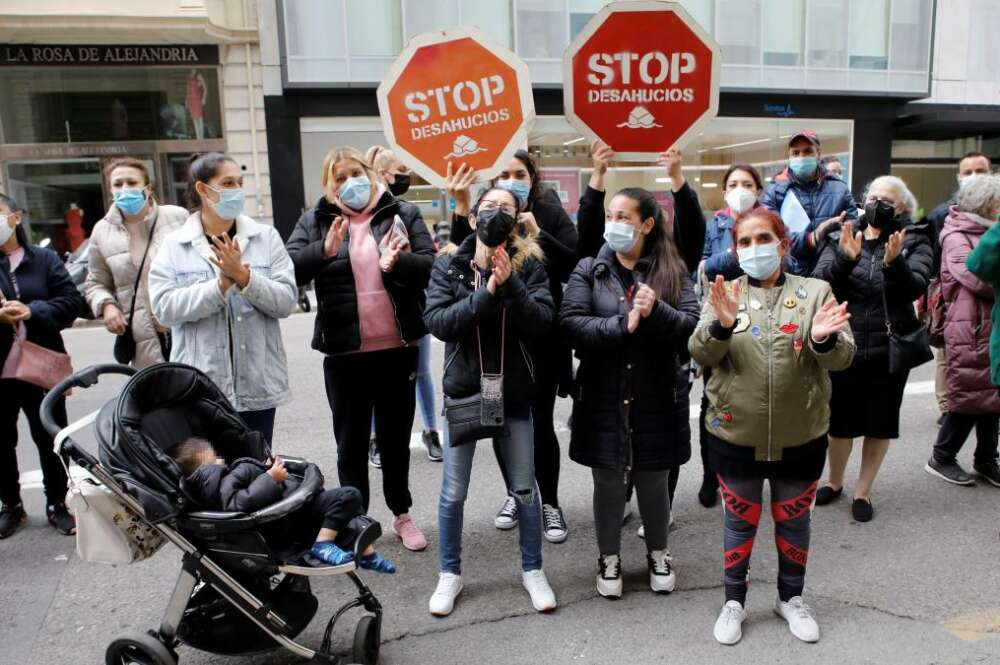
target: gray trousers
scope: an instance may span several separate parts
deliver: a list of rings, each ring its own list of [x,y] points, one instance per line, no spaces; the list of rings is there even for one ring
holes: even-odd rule
[[[624,472],[593,468],[592,472],[594,483],[593,506],[599,551],[602,556],[620,554],[622,517],[627,498],[627,486]],[[645,530],[646,546],[649,551],[662,550],[667,548],[670,502],[668,490],[668,471],[633,471],[631,476],[635,489],[639,511]]]

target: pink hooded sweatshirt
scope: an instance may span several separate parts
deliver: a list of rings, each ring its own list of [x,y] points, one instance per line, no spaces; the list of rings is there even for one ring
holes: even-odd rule
[[[360,352],[378,351],[403,346],[404,342],[395,317],[395,309],[382,281],[382,272],[379,264],[380,252],[371,228],[374,208],[386,190],[385,185],[379,184],[371,203],[362,211],[356,213],[338,200],[338,204],[349,222],[349,255],[355,283],[361,338]]]

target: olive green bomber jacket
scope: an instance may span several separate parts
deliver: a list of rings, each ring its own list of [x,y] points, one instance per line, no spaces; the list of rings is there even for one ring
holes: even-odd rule
[[[831,383],[828,372],[849,368],[856,348],[848,324],[843,327],[833,342],[812,343],[810,333],[813,316],[833,294],[829,284],[820,280],[786,274],[772,290],[751,285],[746,275],[736,280],[741,286],[740,313],[732,333],[718,325],[715,312],[707,298],[697,328],[689,341],[690,354],[700,365],[713,368],[706,390],[709,405],[705,415],[705,423],[709,432],[728,443],[754,448],[756,461],[780,461],[784,448],[799,446],[826,434],[829,428]]]

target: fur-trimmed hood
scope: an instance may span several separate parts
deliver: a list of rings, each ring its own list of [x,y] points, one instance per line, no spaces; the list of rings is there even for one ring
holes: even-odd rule
[[[544,264],[545,254],[537,240],[537,234],[531,234],[523,235],[515,234],[508,239],[506,246],[511,257],[511,267],[516,272],[523,273],[527,262],[529,258]],[[463,266],[467,266],[474,257],[477,246],[477,240],[475,234],[471,234],[459,245],[449,243],[439,250],[439,256],[453,256],[453,263],[457,262]]]

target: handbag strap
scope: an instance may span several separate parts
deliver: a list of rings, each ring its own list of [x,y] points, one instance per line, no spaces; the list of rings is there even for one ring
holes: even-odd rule
[[[133,290],[133,294],[130,309],[128,321],[128,328],[131,329],[135,311],[135,304],[142,275],[145,262],[152,243],[153,236],[158,219],[158,213],[151,226],[146,246],[142,256]]]
[[[505,327],[506,315],[506,307],[502,307],[501,338],[501,348],[500,369],[499,374],[503,375],[504,371],[505,355],[506,325]],[[485,367],[483,359],[480,329],[480,327],[477,323],[476,327],[478,354],[479,352],[480,368],[481,374],[485,374]],[[481,287],[482,277],[474,262],[472,266],[475,277],[475,289],[477,290]]]

